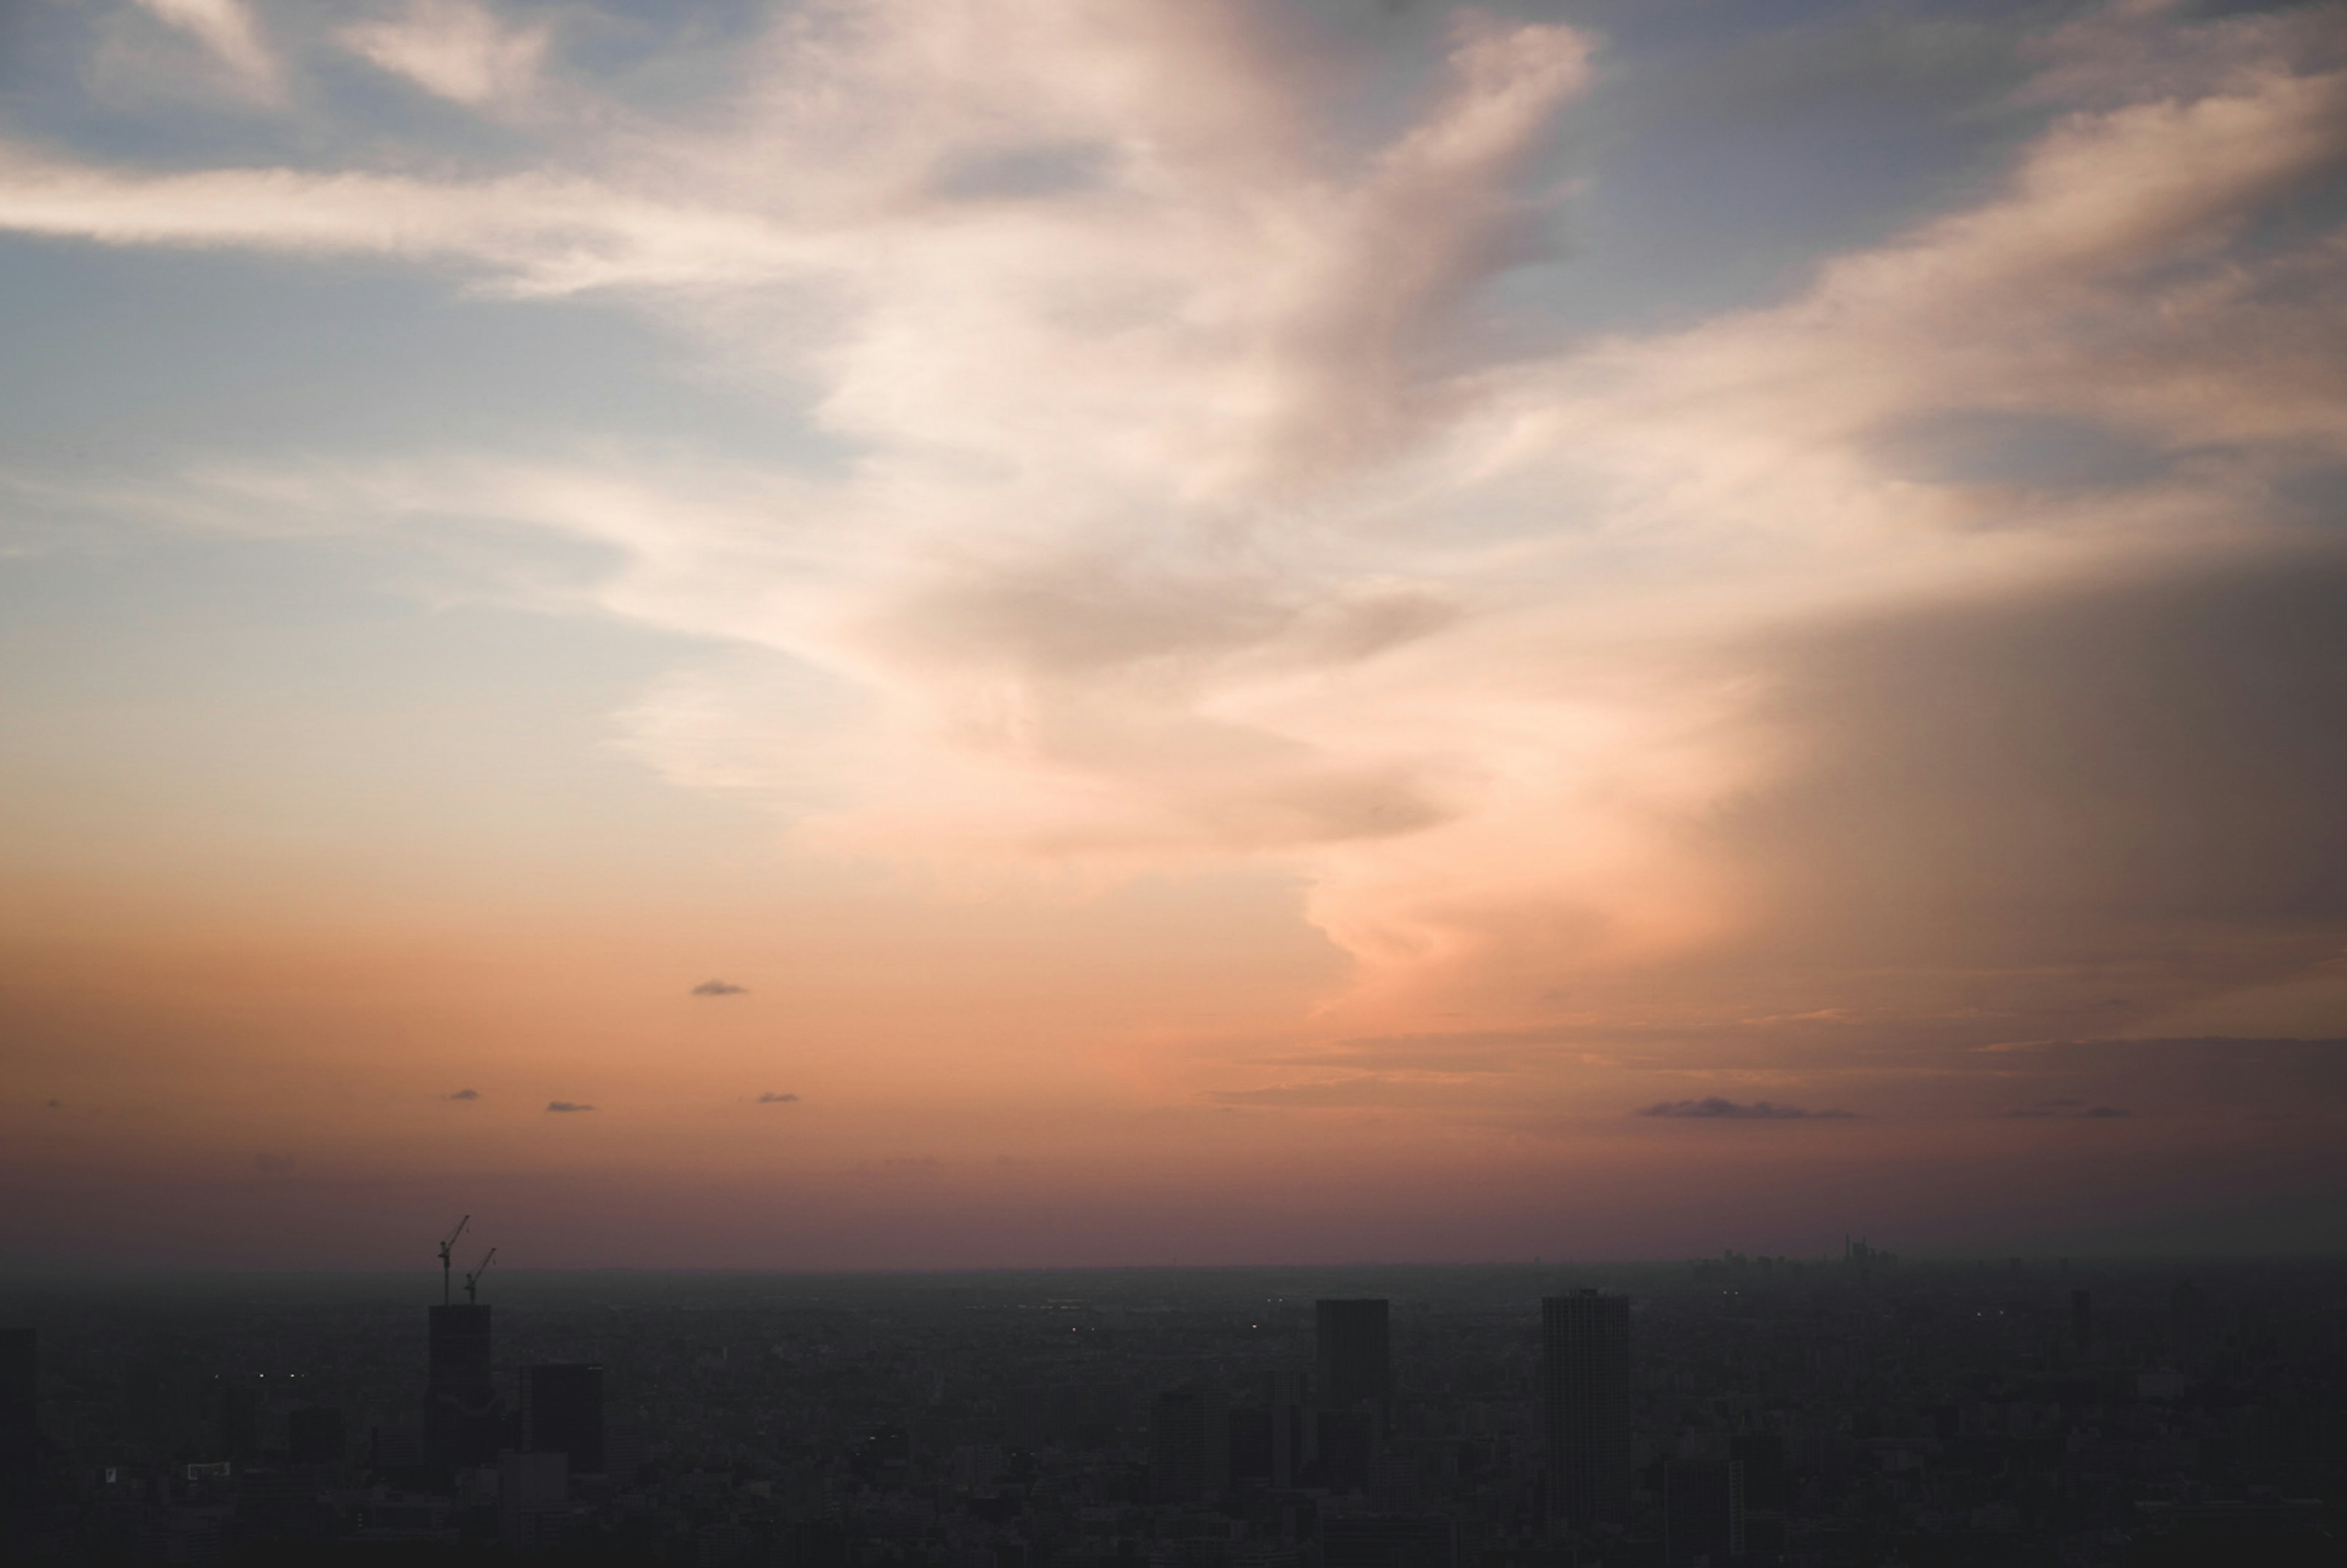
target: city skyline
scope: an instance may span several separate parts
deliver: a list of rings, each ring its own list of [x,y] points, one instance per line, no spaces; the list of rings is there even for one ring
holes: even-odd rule
[[[1854,1243],[1833,1261],[1727,1255],[1670,1265],[1100,1271],[831,1276],[632,1271],[520,1276],[497,1306],[429,1304],[429,1275],[1,1280],[0,1327],[0,1543],[28,1562],[275,1563],[337,1552],[434,1563],[511,1559],[731,1568],[948,1568],[963,1562],[1125,1568],[1171,1558],[1209,1568],[1856,1568],[1892,1561],[2149,1568],[2330,1563],[2336,1555],[2342,1324],[2338,1260],[1929,1263]]]

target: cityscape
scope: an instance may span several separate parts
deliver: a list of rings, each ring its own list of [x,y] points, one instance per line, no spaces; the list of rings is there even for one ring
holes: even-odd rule
[[[0,1568],[2342,1568],[2347,1525],[2347,0],[0,0]]]
[[[372,1276],[10,1278],[0,1341],[11,1561],[100,1563],[549,1561],[743,1568],[1869,1568],[1881,1564],[2134,1565],[2334,1563],[2347,1457],[2347,1270],[2330,1264],[1908,1259],[1853,1239],[1839,1257],[1724,1256],[1667,1266],[1171,1269],[888,1276],[589,1274],[452,1279]]]

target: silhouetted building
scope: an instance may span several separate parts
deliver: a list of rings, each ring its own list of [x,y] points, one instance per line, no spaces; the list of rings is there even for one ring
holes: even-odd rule
[[[1747,1513],[1782,1512],[1788,1505],[1783,1438],[1773,1433],[1757,1432],[1737,1435],[1730,1440],[1730,1457],[1741,1465],[1744,1500]]]
[[[37,1336],[31,1327],[0,1328],[0,1544],[7,1542],[13,1522],[23,1513],[36,1495],[38,1461],[36,1361]]]
[[[1745,1553],[1745,1503],[1742,1464],[1733,1460],[1673,1460],[1665,1465],[1665,1563],[1672,1568],[1721,1568]]]
[[[1152,1411],[1153,1461],[1152,1486],[1159,1501],[1175,1502],[1201,1501],[1220,1496],[1227,1490],[1229,1474],[1227,1407],[1220,1390],[1200,1383],[1190,1383],[1159,1395]]]
[[[2080,1287],[2070,1292],[2071,1334],[2074,1352],[2079,1362],[2084,1363],[2091,1359],[2093,1352],[2091,1291]]]
[[[596,1364],[549,1364],[525,1368],[521,1384],[521,1412],[524,1449],[535,1452],[559,1452],[568,1456],[569,1474],[600,1474],[605,1471],[604,1369]]]
[[[1378,1417],[1368,1407],[1317,1410],[1313,1413],[1314,1444],[1317,1460],[1312,1471],[1319,1483],[1340,1492],[1368,1487],[1371,1465],[1378,1450]]]
[[[1629,1491],[1629,1304],[1627,1298],[1586,1290],[1542,1300],[1542,1403],[1552,1511],[1576,1529],[1623,1516]]]
[[[261,1390],[253,1384],[239,1379],[225,1383],[220,1389],[220,1453],[240,1467],[257,1461],[261,1456],[260,1427]]]
[[[1440,1517],[1354,1516],[1325,1519],[1320,1525],[1323,1568],[1453,1568],[1455,1558],[1455,1531],[1451,1520]]]
[[[236,1480],[235,1533],[241,1541],[254,1544],[289,1545],[298,1543],[323,1546],[332,1524],[326,1511],[320,1507],[316,1482],[299,1474],[262,1470],[240,1475]]]
[[[1341,1409],[1367,1407],[1384,1416],[1389,1409],[1391,1391],[1388,1301],[1382,1298],[1318,1299],[1315,1308],[1315,1387],[1322,1409]]]
[[[569,1513],[568,1460],[562,1452],[505,1452],[497,1455],[498,1479],[497,1506],[500,1533],[507,1545],[527,1552],[549,1551],[560,1546],[563,1526]]]
[[[293,1409],[287,1418],[287,1458],[295,1465],[339,1465],[345,1459],[347,1444],[343,1411],[332,1407],[310,1406]]]
[[[1248,1480],[1269,1481],[1272,1465],[1273,1430],[1271,1412],[1266,1406],[1232,1407],[1228,1418],[1228,1458],[1233,1482]]]
[[[2212,1346],[2209,1309],[2205,1296],[2196,1285],[2188,1280],[2176,1285],[2169,1299],[2169,1339],[2171,1357],[2176,1369],[2190,1379],[2207,1376]]]
[[[1230,1415],[1230,1472],[1234,1480],[1257,1480],[1284,1491],[1300,1483],[1316,1451],[1308,1399],[1309,1378],[1295,1371],[1276,1371],[1266,1374],[1261,1404],[1232,1409]]]
[[[1304,1373],[1276,1370],[1266,1375],[1270,1451],[1267,1479],[1273,1486],[1285,1490],[1296,1484],[1316,1454],[1315,1437],[1310,1429],[1310,1380]]]
[[[474,1304],[431,1306],[429,1311],[429,1366],[425,1426],[425,1447],[430,1462],[445,1465],[477,1465],[491,1461],[497,1450],[497,1407],[491,1370],[491,1307]]]

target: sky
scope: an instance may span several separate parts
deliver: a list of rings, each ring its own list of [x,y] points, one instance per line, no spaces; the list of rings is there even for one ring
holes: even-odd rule
[[[2335,1251],[2347,1233],[2347,6],[2332,4],[1274,0],[15,1],[0,5],[0,1263],[426,1269],[458,1214],[516,1266],[957,1267],[1828,1254],[1849,1234],[1915,1255]]]

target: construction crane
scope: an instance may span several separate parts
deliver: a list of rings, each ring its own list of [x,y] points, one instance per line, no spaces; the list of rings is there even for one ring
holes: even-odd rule
[[[444,1274],[444,1306],[452,1300],[451,1273],[452,1269],[452,1251],[456,1243],[465,1231],[469,1223],[469,1214],[462,1218],[455,1228],[439,1245],[438,1253]]]
[[[466,1275],[464,1282],[468,1305],[476,1303],[477,1280],[487,1271],[497,1254],[497,1248],[492,1246],[477,1266]]]

